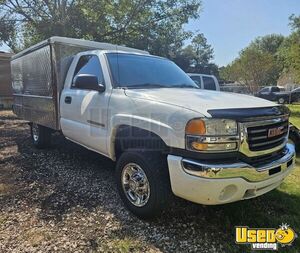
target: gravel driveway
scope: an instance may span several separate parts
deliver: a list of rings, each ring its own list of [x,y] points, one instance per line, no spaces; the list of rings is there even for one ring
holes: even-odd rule
[[[170,209],[159,218],[150,222],[140,220],[129,213],[123,206],[115,188],[114,177],[114,163],[103,157],[68,141],[58,134],[54,135],[53,148],[45,150],[37,150],[31,144],[28,125],[24,122],[16,119],[10,111],[1,111],[0,116],[0,252],[169,252],[226,252],[219,242],[225,241],[222,228],[218,227],[218,220],[223,218],[219,208],[210,208],[176,199]],[[234,243],[234,237],[230,234],[231,242]]]

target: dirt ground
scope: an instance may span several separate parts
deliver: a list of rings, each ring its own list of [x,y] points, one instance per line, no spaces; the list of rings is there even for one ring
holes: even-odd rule
[[[219,242],[226,240],[222,230],[216,226],[216,220],[221,219],[222,213],[216,209],[212,209],[177,199],[170,209],[159,218],[152,221],[142,221],[130,214],[123,206],[115,188],[114,175],[114,163],[103,157],[68,141],[58,134],[53,137],[53,145],[50,149],[44,150],[35,149],[31,143],[28,124],[18,119],[9,111],[1,111],[0,116],[0,252],[149,252],[226,252]],[[234,245],[234,234],[230,236]]]

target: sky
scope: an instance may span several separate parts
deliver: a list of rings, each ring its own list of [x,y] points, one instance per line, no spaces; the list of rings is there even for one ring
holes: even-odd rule
[[[247,46],[252,40],[259,36],[275,33],[284,35],[288,35],[291,31],[288,25],[289,21],[288,19],[291,14],[300,15],[300,0],[203,0],[203,5],[201,14],[199,19],[190,21],[188,25],[186,25],[186,29],[203,33],[208,40],[208,43],[212,45],[214,49],[214,62],[220,66],[226,65],[236,58],[240,50]],[[0,50],[8,51],[8,48],[0,46]]]
[[[289,35],[292,31],[288,25],[289,22],[288,17],[293,14],[300,15],[300,0],[203,0],[202,12],[199,19],[190,21],[186,29],[193,31],[199,30],[199,32],[203,33],[207,39],[209,44],[213,46],[215,55],[214,62],[220,66],[226,65],[236,58],[239,52],[258,36],[262,36],[274,33],[285,35]]]

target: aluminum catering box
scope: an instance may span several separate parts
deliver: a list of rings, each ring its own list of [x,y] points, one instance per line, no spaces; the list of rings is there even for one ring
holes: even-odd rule
[[[13,105],[14,112],[22,119],[42,125],[56,130],[60,130],[59,117],[59,102],[60,94],[63,88],[65,78],[70,65],[75,54],[83,51],[94,50],[114,50],[145,53],[148,54],[148,52],[135,49],[111,44],[70,38],[58,37],[52,37],[13,56],[11,63],[13,96],[14,100]]]

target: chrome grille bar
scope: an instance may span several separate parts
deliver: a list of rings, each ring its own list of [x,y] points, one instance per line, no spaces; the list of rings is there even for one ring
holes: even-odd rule
[[[275,122],[265,125],[266,124],[263,125],[251,126],[247,128],[247,140],[249,145],[249,149],[252,151],[257,151],[270,149],[278,146],[285,142],[286,139],[288,134],[288,128],[289,126],[288,121],[287,119],[280,122]],[[272,136],[270,136],[269,132],[273,130],[278,130],[279,134]]]
[[[282,136],[281,138],[270,141],[266,141],[262,143],[254,144],[250,145],[253,147],[257,147],[262,146],[269,144],[275,143],[283,140],[287,137],[286,136]]]

